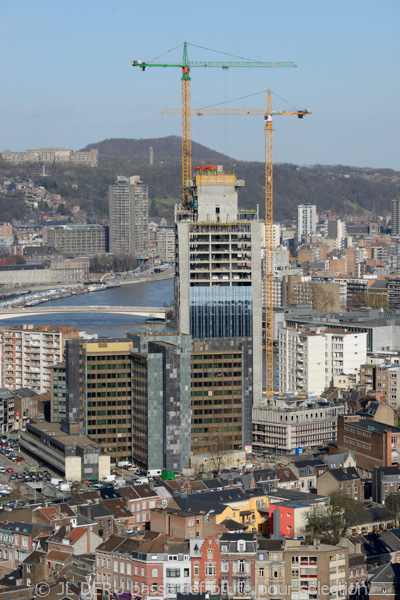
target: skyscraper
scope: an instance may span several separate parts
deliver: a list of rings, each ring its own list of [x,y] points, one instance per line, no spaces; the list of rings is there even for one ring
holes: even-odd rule
[[[394,236],[400,236],[400,199],[392,199],[391,203],[392,207],[391,219],[392,231],[391,235]]]
[[[262,397],[262,291],[261,264],[262,224],[255,209],[240,210],[238,206],[238,190],[245,182],[237,179],[235,174],[224,172],[221,167],[204,167],[198,169],[190,189],[192,203],[190,208],[178,206],[176,211],[177,245],[175,296],[178,329],[181,333],[190,334],[194,340],[198,339],[207,340],[206,351],[238,348],[241,342],[251,340],[249,348],[250,360],[244,377],[248,384],[243,392],[243,414],[248,414],[248,408]],[[249,424],[245,418],[243,425],[243,445],[251,445],[251,415]]]
[[[110,252],[123,252],[137,256],[147,254],[149,237],[148,226],[148,186],[141,181],[139,176],[126,177],[118,176],[117,180],[114,184],[109,186],[109,210],[110,232]]]
[[[297,206],[297,240],[300,244],[304,235],[305,236],[316,232],[316,205],[306,204],[301,204]]]

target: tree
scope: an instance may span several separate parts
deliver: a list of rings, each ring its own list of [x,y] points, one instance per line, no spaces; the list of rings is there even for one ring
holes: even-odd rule
[[[315,506],[309,517],[304,536],[309,543],[312,543],[314,539],[319,539],[321,543],[336,545],[340,543],[340,539],[346,536],[350,527],[356,523],[357,515],[360,511],[360,505],[355,501],[340,492],[335,492],[330,495],[328,505],[323,505],[319,504]]]
[[[397,529],[400,525],[400,494],[390,494],[385,501],[385,505],[390,513],[393,520],[393,526]]]

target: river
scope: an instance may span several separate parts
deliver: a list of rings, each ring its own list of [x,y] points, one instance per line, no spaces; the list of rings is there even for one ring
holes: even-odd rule
[[[90,306],[163,306],[164,302],[168,304],[173,300],[174,292],[174,279],[167,279],[159,281],[129,284],[103,291],[72,296],[47,303],[52,306],[75,306],[79,307]],[[170,327],[163,324],[152,325],[146,324],[144,317],[134,317],[126,315],[100,314],[79,312],[75,314],[69,313],[64,316],[60,314],[39,315],[29,317],[29,322],[35,325],[50,324],[66,324],[71,325],[77,329],[91,333],[96,333],[100,336],[107,337],[122,338],[127,331],[144,331],[150,327],[152,331],[173,331]],[[0,320],[0,326],[26,323],[27,318],[22,316],[14,319]],[[277,390],[278,382],[278,367],[277,354],[274,353],[274,386]],[[265,385],[265,360],[263,366],[263,385]]]
[[[152,306],[157,307],[162,306],[164,302],[170,303],[173,299],[174,287],[173,278],[159,281],[129,284],[99,292],[95,292],[63,298],[49,302],[42,306],[107,306]],[[71,325],[80,330],[106,337],[123,337],[126,331],[143,331],[150,326],[145,323],[145,318],[126,315],[102,314],[98,316],[94,313],[69,313],[64,316],[60,314],[39,315],[29,317],[29,322],[36,325],[43,324],[66,324]],[[24,316],[0,321],[0,325],[22,324],[28,319]],[[170,330],[164,324],[152,325],[152,331]]]

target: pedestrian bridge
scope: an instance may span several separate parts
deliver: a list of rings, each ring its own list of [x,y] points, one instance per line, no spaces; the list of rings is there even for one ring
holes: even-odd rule
[[[0,308],[0,320],[22,317],[28,317],[36,315],[57,314],[61,316],[68,314],[95,313],[120,314],[132,316],[137,316],[149,318],[165,319],[167,308],[161,307],[143,307],[121,306],[102,306],[97,305],[93,306],[50,306],[30,307]]]

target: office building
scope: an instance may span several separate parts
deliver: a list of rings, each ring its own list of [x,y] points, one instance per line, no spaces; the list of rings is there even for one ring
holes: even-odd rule
[[[62,225],[53,227],[46,227],[43,231],[43,243],[53,247],[63,254],[72,255],[86,255],[103,254],[108,251],[108,229],[101,225]]]
[[[102,453],[100,444],[82,434],[78,427],[72,428],[69,433],[65,432],[59,423],[50,423],[40,419],[33,419],[27,425],[25,431],[19,430],[19,444],[24,453],[69,480],[78,482],[93,479],[100,480],[110,475],[110,457]]]
[[[292,453],[297,448],[315,448],[322,447],[336,440],[337,434],[337,423],[338,415],[343,415],[346,409],[344,404],[327,402],[305,396],[273,397],[268,405],[253,407],[253,454],[264,456],[273,453]]]
[[[251,438],[251,415],[252,399],[248,389],[251,385],[252,354],[251,339],[231,339],[209,338],[204,340],[195,340],[193,343],[191,363],[191,389],[192,405],[191,438],[193,463],[198,462],[194,457],[201,454],[207,455],[213,459],[216,467],[226,458],[239,450],[244,450],[245,445],[244,440]]]
[[[31,324],[7,327],[0,333],[1,343],[2,384],[4,388],[13,389],[28,387],[39,393],[44,393],[50,390],[51,384],[50,374],[52,365],[63,360],[65,340],[79,337],[79,332],[70,326],[53,327],[45,325],[35,327]]]
[[[303,238],[316,232],[316,205],[306,204],[301,204],[297,206],[297,241],[299,244],[302,242]]]
[[[337,443],[338,453],[352,452],[355,457],[358,471],[364,478],[370,478],[373,472],[376,467],[389,467],[396,464],[400,464],[400,429],[385,423],[379,422],[371,418],[363,418],[368,415],[356,414],[358,415],[339,415],[338,420]]]
[[[263,227],[256,210],[238,210],[238,190],[245,182],[236,178],[235,174],[224,172],[221,166],[208,169],[198,169],[190,187],[191,201],[190,208],[178,205],[176,211],[177,245],[175,296],[177,328],[182,333],[191,335],[194,340],[226,339],[228,349],[230,340],[251,340],[251,379],[246,391],[250,396],[250,404],[261,399],[262,363],[262,301],[261,252]],[[251,444],[250,429],[243,428],[243,444]]]
[[[67,434],[73,428],[79,426],[82,433],[97,441],[101,445],[101,449],[109,455],[113,463],[119,460],[131,460],[132,452],[131,367],[131,357],[132,341],[101,339],[92,342],[76,339],[67,340],[65,354],[66,374],[65,378],[66,392],[66,417],[61,423]]]
[[[95,167],[98,167],[98,150],[82,151],[74,152],[74,151],[62,148],[37,148],[39,149],[29,150],[18,152],[6,150],[1,153],[1,157],[3,160],[17,164],[32,162],[51,163],[68,163],[84,165]]]
[[[400,236],[400,199],[392,199],[391,204],[391,225],[392,231],[391,233],[392,237],[396,236]]]
[[[66,368],[65,363],[58,363],[50,366],[50,422],[56,422],[61,423],[62,420],[66,418]]]
[[[138,257],[147,255],[149,240],[148,215],[148,186],[141,181],[139,176],[126,177],[118,176],[117,180],[114,184],[109,186],[109,211],[110,233],[110,252],[115,253],[123,252],[127,254],[133,254]]]
[[[191,447],[191,394],[190,390],[191,350],[191,336],[159,333],[160,334],[127,334],[132,345],[132,456],[135,463],[147,469],[163,469],[180,473],[184,467],[189,467]]]

